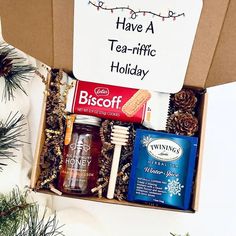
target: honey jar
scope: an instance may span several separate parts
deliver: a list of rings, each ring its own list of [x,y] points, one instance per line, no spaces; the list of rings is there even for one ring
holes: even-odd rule
[[[68,124],[73,126],[72,132],[70,138],[70,142],[64,148],[62,169],[61,169],[59,177],[58,187],[62,192],[71,194],[82,195],[92,195],[91,189],[96,188],[96,183],[98,176],[99,167],[98,166],[98,162],[101,155],[101,139],[99,134],[101,119],[97,117],[93,116],[83,115],[76,115],[73,124]],[[66,135],[68,140],[68,133],[67,135]]]

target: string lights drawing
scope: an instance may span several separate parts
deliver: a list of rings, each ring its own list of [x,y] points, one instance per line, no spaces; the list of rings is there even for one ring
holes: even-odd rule
[[[95,3],[91,1],[88,1],[88,4],[90,4],[95,7],[99,10],[101,9],[106,11],[110,11],[112,13],[117,10],[125,11],[129,11],[129,12],[131,19],[135,19],[139,16],[137,15],[142,15],[144,16],[150,14],[148,15],[152,15],[152,17],[157,17],[162,19],[163,22],[166,19],[171,19],[176,20],[176,18],[181,17],[185,17],[185,13],[183,13],[177,14],[176,12],[169,10],[168,14],[166,15],[162,15],[161,13],[157,14],[150,11],[139,10],[137,11],[134,10],[128,6],[126,7],[105,7],[105,2],[101,1],[98,1],[98,3]]]

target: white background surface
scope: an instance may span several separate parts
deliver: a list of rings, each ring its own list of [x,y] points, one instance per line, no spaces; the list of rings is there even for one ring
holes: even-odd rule
[[[206,136],[204,153],[202,175],[199,210],[196,214],[186,213],[179,213],[153,209],[149,209],[130,207],[98,203],[82,200],[57,197],[54,197],[53,204],[55,209],[60,210],[68,208],[78,208],[77,212],[73,215],[68,212],[67,223],[75,224],[70,226],[71,234],[68,236],[81,235],[84,228],[91,230],[87,235],[112,235],[116,236],[125,235],[143,235],[147,234],[152,235],[165,236],[169,235],[169,232],[182,233],[188,232],[193,236],[236,236],[235,223],[236,219],[235,215],[236,211],[236,156],[235,151],[236,143],[235,139],[236,129],[236,83],[229,84],[208,89],[209,97],[209,101],[207,119]],[[38,80],[33,81],[31,90],[33,98],[32,103],[32,109],[30,115],[32,147],[36,139],[37,130],[36,129],[40,111],[40,98],[43,94]],[[76,225],[77,222],[80,226]]]
[[[168,236],[169,232],[182,233],[188,232],[193,236],[236,236],[236,230],[235,225],[236,219],[235,215],[236,209],[236,156],[235,151],[236,143],[235,139],[236,129],[235,119],[236,115],[236,83],[229,84],[208,89],[209,100],[204,157],[203,164],[199,211],[195,214],[171,212],[166,211],[105,204],[86,201],[82,200],[54,197],[53,205],[55,209],[59,210],[58,215],[59,217],[63,215],[63,210],[69,207],[74,209],[70,211],[67,210],[66,219],[63,217],[62,222],[67,223],[66,231],[71,232],[66,235],[71,236],[83,235],[90,236],[94,235],[123,236],[155,235],[160,236]],[[34,79],[31,84],[30,92],[31,106],[31,110],[29,116],[31,142],[34,149],[37,136],[43,90],[43,85],[39,79]],[[14,172],[12,176],[14,179]]]

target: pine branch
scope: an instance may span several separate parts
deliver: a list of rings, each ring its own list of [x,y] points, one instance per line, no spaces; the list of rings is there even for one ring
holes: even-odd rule
[[[26,203],[27,192],[23,193],[25,194],[20,193],[19,189],[13,189],[12,192],[7,195],[0,195],[0,236],[7,236],[14,235],[18,228],[22,223],[24,220],[25,212],[24,212],[26,208],[31,204]]]
[[[47,221],[45,220],[46,210],[44,213],[41,219],[38,215],[39,214],[39,210],[38,206],[34,205],[33,205],[27,209],[28,218],[27,216],[26,220],[25,224],[23,224],[17,232],[16,236],[46,236],[44,235],[50,236],[63,235],[63,233],[61,230],[62,226],[58,226],[58,222],[55,214],[52,218],[51,216]]]
[[[23,143],[21,139],[20,139],[23,135],[22,133],[24,132],[23,127],[26,124],[22,123],[24,116],[19,114],[17,111],[13,116],[11,112],[7,119],[4,123],[0,121],[0,171],[3,170],[3,166],[6,166],[6,164],[2,162],[1,161],[8,159],[12,160],[13,162],[15,156],[11,150],[10,152],[10,149],[19,150],[17,149],[23,145]]]
[[[24,191],[26,192],[21,193],[18,188],[12,190],[12,192],[8,195],[0,195],[0,236],[52,236],[63,235],[63,232],[61,230],[62,226],[58,226],[58,222],[55,214],[51,218],[46,219],[46,209],[42,217],[39,217],[39,206],[35,203],[29,203],[26,201],[29,191]]]
[[[2,101],[5,100],[5,101],[9,100],[14,99],[14,93],[16,89],[20,89],[23,93],[27,94],[23,86],[22,87],[22,82],[28,82],[31,78],[34,72],[35,72],[35,68],[32,65],[26,64],[26,60],[25,58],[18,55],[18,53],[15,48],[10,47],[10,46],[5,43],[1,43],[3,44],[0,44],[0,77],[4,78],[5,82],[5,85],[2,96]]]

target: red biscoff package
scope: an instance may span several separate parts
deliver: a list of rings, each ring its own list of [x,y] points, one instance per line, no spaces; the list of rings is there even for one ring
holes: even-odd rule
[[[147,90],[127,88],[83,81],[75,81],[72,89],[69,90],[66,107],[66,111],[71,113],[91,115],[106,119],[120,120],[120,121],[136,123],[141,123],[148,128],[151,128],[157,130],[165,130],[167,119],[169,106],[170,94],[155,92]]]

